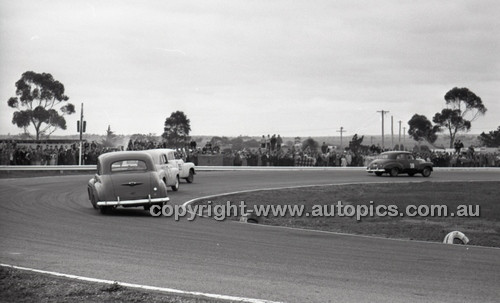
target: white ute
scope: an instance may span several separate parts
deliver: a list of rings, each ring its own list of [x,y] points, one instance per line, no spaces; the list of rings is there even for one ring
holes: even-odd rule
[[[180,181],[180,172],[178,168],[176,163],[172,163],[167,160],[167,155],[165,150],[157,149],[153,149],[149,150],[144,151],[152,156],[154,164],[161,173],[162,179],[164,179],[167,186],[171,187],[172,191],[176,191],[179,189]]]
[[[176,159],[175,154],[175,150],[171,149],[154,149],[146,151],[153,156],[155,163],[163,169],[167,171],[167,175],[178,180],[180,179],[185,179],[187,183],[191,183],[194,181],[195,169],[195,164],[191,162],[185,162],[181,159]],[[177,182],[177,189],[172,188],[174,191],[178,189],[178,181]],[[170,186],[171,182],[170,181],[168,185]]]
[[[181,159],[176,159],[175,154],[175,150],[171,149],[160,149],[160,150],[165,152],[167,157],[168,163],[171,163],[176,165],[179,170],[180,177],[181,179],[185,179],[188,183],[192,183],[194,180],[194,175],[196,174],[195,169],[195,164],[191,162],[185,162]]]

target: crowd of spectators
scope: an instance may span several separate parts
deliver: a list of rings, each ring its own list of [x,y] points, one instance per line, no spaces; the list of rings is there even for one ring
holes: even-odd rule
[[[231,151],[225,155],[232,158],[235,166],[247,165],[250,166],[364,166],[364,157],[360,155],[356,154],[351,151],[342,151],[331,149],[324,153],[317,151],[313,151],[308,146],[304,149],[294,147],[288,148],[281,148],[273,150],[264,149],[260,147],[256,149],[246,149],[239,151]]]
[[[279,135],[266,136],[262,135],[260,143],[260,147],[255,149],[245,149],[238,151],[231,151],[229,156],[233,158],[235,166],[240,166],[245,164],[249,166],[344,166],[364,166],[367,159],[367,154],[365,154],[347,149],[337,149],[323,142],[320,148],[311,148],[311,146],[304,146],[302,142],[296,141],[292,146],[283,146],[283,138]]]
[[[161,142],[152,140],[129,140],[127,146],[126,150],[144,150],[162,148],[167,148],[167,146],[165,142]]]
[[[15,140],[0,142],[0,165],[78,165],[80,153],[79,144],[74,143],[70,144],[18,144]],[[98,156],[104,153],[122,149],[104,147],[94,142],[83,144],[82,153],[82,165],[89,165],[96,164]]]
[[[189,162],[199,163],[199,157],[216,155],[222,156],[224,165],[245,166],[317,166],[321,167],[330,166],[365,166],[383,150],[376,146],[354,151],[348,148],[337,149],[323,143],[319,148],[303,147],[302,143],[298,142],[291,146],[285,146],[280,136],[262,136],[260,147],[235,150],[228,148],[222,149],[219,145],[208,142],[202,147],[197,147],[196,141],[192,141],[183,148],[177,149],[177,157]],[[79,144],[48,144],[24,145],[18,144],[14,141],[5,141],[0,144],[0,165],[79,165]],[[418,158],[433,162],[435,167],[500,167],[500,152],[478,152],[472,147],[465,149],[459,145],[455,152],[437,151],[415,151],[414,155]],[[120,150],[143,150],[168,147],[164,142],[153,140],[130,140],[126,147],[105,147],[94,141],[84,143],[82,147],[82,165],[96,165],[98,156],[104,153]]]
[[[437,167],[500,167],[500,153],[494,152],[476,152],[473,147],[470,147],[465,150],[463,148],[458,151],[453,152],[437,151],[424,152],[416,153],[416,156],[431,162]]]

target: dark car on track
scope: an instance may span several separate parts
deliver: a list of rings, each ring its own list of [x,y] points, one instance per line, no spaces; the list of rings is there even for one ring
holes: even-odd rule
[[[106,212],[117,207],[143,207],[146,211],[153,205],[164,206],[169,200],[167,193],[167,188],[166,181],[156,167],[151,156],[145,152],[135,151],[125,151],[121,152],[113,152],[104,154],[98,157],[97,168],[97,172],[93,178],[88,181],[88,193],[91,204],[96,209],[100,209],[102,213]]]
[[[366,169],[368,173],[375,173],[378,177],[387,172],[391,176],[396,176],[399,174],[408,174],[409,176],[413,176],[418,173],[425,177],[429,177],[433,169],[433,164],[424,160],[415,158],[412,153],[403,151],[391,151],[380,154],[378,158],[369,163]]]

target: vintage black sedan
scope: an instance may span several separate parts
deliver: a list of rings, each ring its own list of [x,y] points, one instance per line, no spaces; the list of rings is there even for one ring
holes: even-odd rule
[[[169,200],[167,192],[166,180],[162,179],[161,174],[157,169],[151,156],[145,152],[135,151],[125,151],[121,152],[114,152],[103,154],[98,157],[97,168],[97,172],[93,178],[88,181],[88,194],[91,204],[95,209],[99,209],[103,213],[118,207],[143,207],[146,211],[153,205],[164,206]]]
[[[402,151],[391,151],[380,154],[378,158],[369,163],[366,169],[368,173],[374,173],[378,176],[387,173],[393,177],[399,174],[408,174],[409,176],[413,176],[418,173],[425,177],[429,177],[433,169],[433,164],[424,160],[415,158],[410,152]]]

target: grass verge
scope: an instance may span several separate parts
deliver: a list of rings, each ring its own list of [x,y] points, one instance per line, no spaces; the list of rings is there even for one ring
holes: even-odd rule
[[[19,303],[28,302],[63,302],[67,303],[78,302],[143,302],[196,303],[203,303],[226,302],[217,300],[186,295],[184,296],[150,291],[140,290],[124,287],[118,284],[105,284],[88,282],[53,276],[45,274],[30,272],[12,268],[0,267],[0,302],[15,302]]]
[[[304,205],[305,212],[309,212],[311,216],[293,216],[289,214],[282,216],[267,215],[259,217],[260,223],[264,224],[320,230],[392,238],[441,242],[447,233],[456,230],[463,232],[470,240],[469,245],[500,247],[500,203],[498,198],[500,182],[438,182],[367,184],[319,187],[250,192],[215,198],[210,201],[213,206],[219,204],[226,205],[229,201],[233,204],[239,205],[242,200],[249,210],[259,205]],[[341,217],[336,213],[332,216],[313,216],[312,211],[319,206],[331,215],[332,205],[336,205],[339,200],[344,205],[375,207],[381,205],[396,205],[399,211],[405,211],[406,207],[410,205],[418,206],[423,205],[446,205],[449,214],[456,211],[459,205],[472,205],[471,213],[479,215],[474,217],[444,216],[373,216],[362,217],[360,221],[353,217],[346,216]],[[209,201],[199,201],[195,204],[205,204]],[[238,217],[231,217],[232,220],[238,220]],[[479,213],[474,212],[479,209]]]

